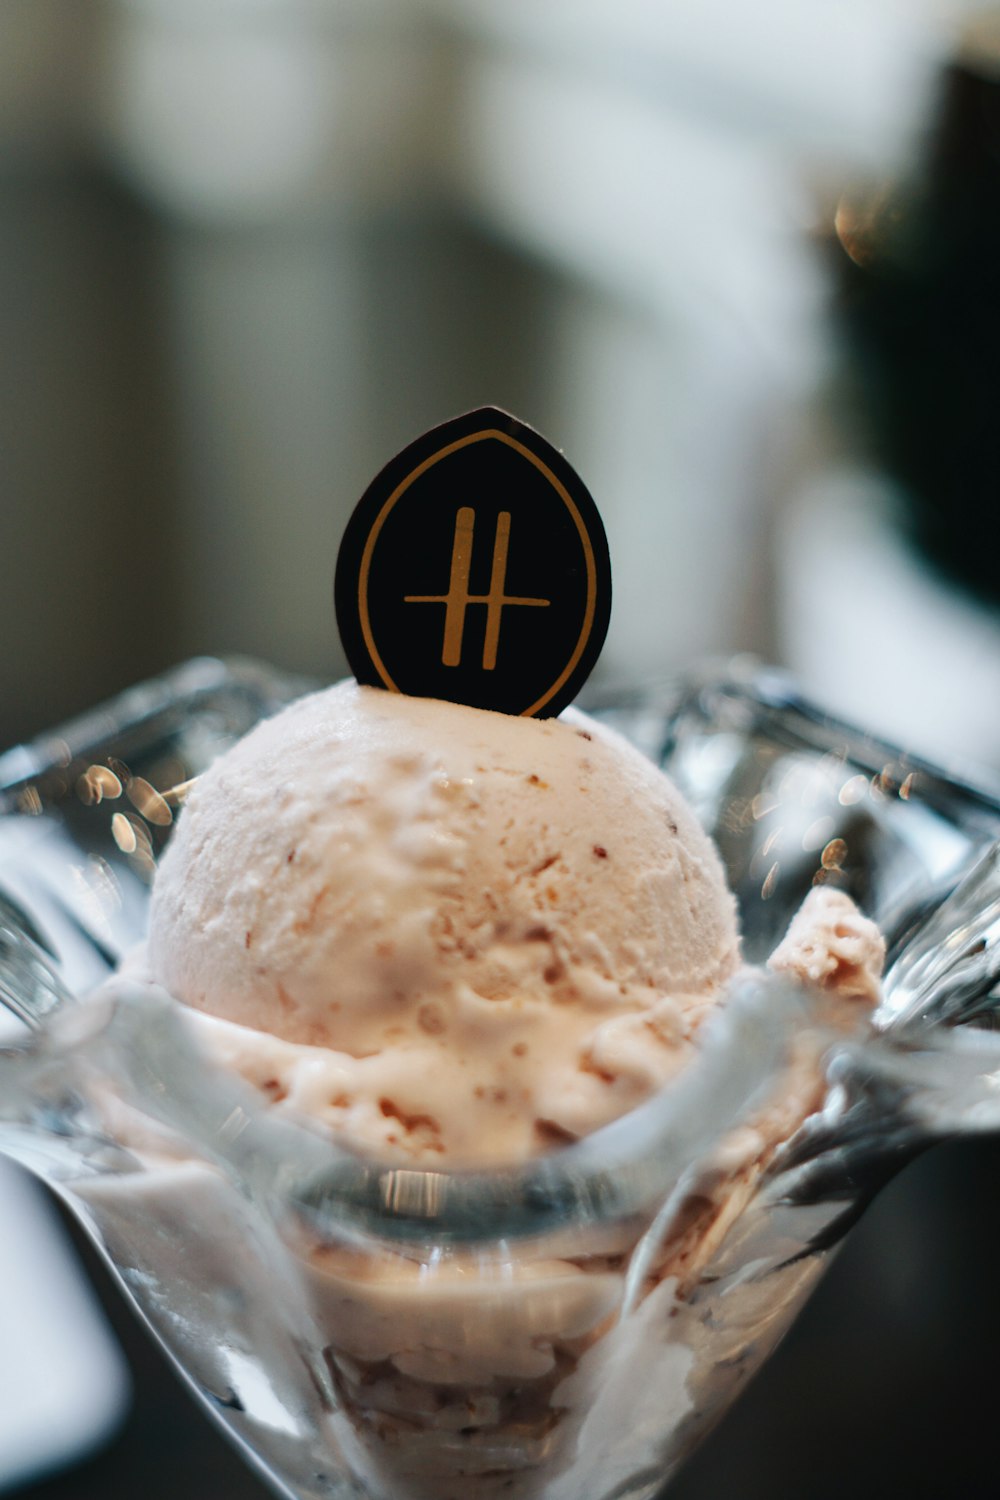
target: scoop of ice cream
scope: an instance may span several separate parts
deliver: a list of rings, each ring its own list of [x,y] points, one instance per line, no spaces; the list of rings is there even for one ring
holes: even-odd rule
[[[670,781],[626,741],[578,713],[550,721],[519,718],[344,683],[299,701],[252,732],[197,781],[156,877],[147,952],[148,975],[183,1002],[217,1019],[211,1045],[274,1096],[341,1126],[357,1144],[482,1161],[523,1158],[557,1140],[577,1137],[634,1106],[686,1062],[696,1018],[739,964],[735,908],[715,849]]]
[[[862,914],[847,894],[829,886],[818,886],[811,890],[792,921],[784,938],[771,956],[768,966],[775,972],[784,973],[847,999],[858,999],[875,1006],[880,996],[880,980],[886,952],[884,940],[876,925]]]

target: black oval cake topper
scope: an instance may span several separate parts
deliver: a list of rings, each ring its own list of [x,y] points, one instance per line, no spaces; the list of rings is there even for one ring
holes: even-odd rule
[[[552,716],[570,703],[594,665],[606,635],[611,605],[610,562],[602,520],[588,491],[567,461],[535,431],[498,409],[485,406],[426,432],[389,462],[369,486],[348,523],[338,557],[335,586],[337,620],[348,661],[358,681],[415,696],[433,697],[522,716]]]

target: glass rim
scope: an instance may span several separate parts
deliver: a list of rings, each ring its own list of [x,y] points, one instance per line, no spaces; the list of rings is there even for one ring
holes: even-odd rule
[[[113,1080],[122,1078],[122,1057],[131,1076],[125,1102],[192,1148],[196,1159],[225,1173],[241,1190],[291,1211],[319,1239],[382,1241],[400,1250],[426,1245],[464,1247],[541,1238],[564,1230],[641,1219],[686,1180],[693,1184],[721,1143],[767,1101],[789,1062],[790,1043],[808,1031],[817,1037],[825,1071],[844,1046],[863,1045],[872,1032],[866,1014],[850,1032],[832,1022],[823,992],[786,977],[747,968],[731,980],[719,1009],[706,1023],[703,1043],[682,1073],[640,1105],[578,1141],[518,1164],[439,1167],[364,1154],[338,1138],[333,1128],[302,1114],[274,1112],[251,1085],[217,1065],[184,1021],[183,1007],[154,985],[114,977],[25,1049],[49,1068],[61,1051],[90,1060]],[[146,1171],[139,1148],[117,1161],[122,1173]],[[105,1159],[100,1128],[93,1137],[94,1158]]]

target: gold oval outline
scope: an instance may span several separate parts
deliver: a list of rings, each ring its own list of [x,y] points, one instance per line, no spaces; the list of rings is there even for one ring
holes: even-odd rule
[[[383,504],[368,535],[362,555],[358,584],[358,608],[363,637],[371,660],[385,687],[394,692],[402,693],[388,672],[375,645],[367,607],[367,586],[373,552],[381,529],[394,506],[412,483],[443,458],[474,442],[495,438],[513,448],[534,465],[557,492],[570,513],[582,542],[587,572],[587,594],[583,625],[571,657],[554,684],[529,707],[519,713],[521,717],[535,716],[558,692],[574,671],[591,634],[596,606],[596,567],[590,536],[575,503],[564,486],[541,459],[517,439],[496,429],[483,429],[447,445],[424,460],[403,479]]]

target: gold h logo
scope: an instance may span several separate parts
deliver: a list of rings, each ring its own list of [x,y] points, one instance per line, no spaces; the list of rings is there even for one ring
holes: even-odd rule
[[[507,606],[548,606],[550,599],[510,596],[504,593],[511,517],[509,512],[501,511],[498,516],[493,551],[489,594],[472,596],[468,590],[472,556],[475,510],[465,505],[457,511],[448,594],[433,596],[404,596],[407,603],[433,603],[445,605],[445,626],[441,661],[443,665],[453,667],[460,664],[467,606],[471,604],[486,604],[487,614],[482,664],[483,670],[493,670],[496,665],[502,610]]]

